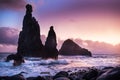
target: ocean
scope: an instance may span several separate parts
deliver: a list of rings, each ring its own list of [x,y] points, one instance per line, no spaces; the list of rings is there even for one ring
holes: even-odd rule
[[[47,76],[45,75],[51,76],[56,74],[57,72],[62,71],[68,71],[70,72],[87,69],[93,67],[100,69],[104,68],[105,67],[111,67],[120,66],[120,55],[114,54],[115,55],[111,54],[95,54],[91,57],[81,56],[65,56],[59,55],[58,60],[49,59],[47,60],[42,60],[41,58],[29,57],[25,57],[25,63],[21,64],[23,65],[18,66],[14,66],[12,65],[13,61],[7,62],[5,62],[5,59],[8,54],[2,53],[0,53],[0,76],[10,76],[21,73],[22,72],[25,77],[35,77],[40,75],[41,76]]]

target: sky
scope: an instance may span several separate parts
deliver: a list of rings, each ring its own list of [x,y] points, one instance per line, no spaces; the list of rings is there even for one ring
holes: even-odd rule
[[[73,40],[80,39],[75,42],[81,43],[77,41],[82,41],[82,42],[88,45],[87,48],[93,50],[95,47],[91,46],[94,47],[91,49],[90,43],[87,42],[89,41],[87,40],[91,41],[92,46],[93,45],[103,44],[101,46],[107,45],[112,46],[110,49],[114,47],[115,49],[119,47],[120,41],[120,1],[118,0],[0,0],[0,46],[0,50],[1,52],[8,51],[13,52],[11,51],[16,51],[17,40],[18,38],[19,32],[22,28],[22,24],[23,18],[25,14],[25,5],[27,4],[31,4],[33,7],[33,15],[39,23],[40,27],[40,32],[43,37],[47,36],[49,29],[50,26],[54,26],[55,31],[58,39],[59,40],[57,45],[61,45],[59,42],[63,42],[63,40],[70,38],[75,39]],[[80,46],[86,47],[81,44]]]

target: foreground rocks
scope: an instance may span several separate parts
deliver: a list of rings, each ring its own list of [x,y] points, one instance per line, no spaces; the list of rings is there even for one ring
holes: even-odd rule
[[[120,67],[116,67],[118,68],[109,69],[98,77],[97,80],[120,80]]]
[[[120,80],[120,67],[117,67],[113,68],[107,68],[100,70],[93,68],[92,68],[88,70],[80,70],[76,72],[68,73],[70,72],[62,71],[58,72],[55,76],[43,76],[33,77],[25,78],[22,74],[22,73],[12,76],[8,77],[10,76],[4,76],[0,77],[0,80]]]
[[[88,56],[92,56],[92,53],[86,49],[84,48],[82,48],[74,42],[72,40],[68,39],[65,41],[64,42],[60,50],[59,51],[60,54],[63,55],[81,55]]]

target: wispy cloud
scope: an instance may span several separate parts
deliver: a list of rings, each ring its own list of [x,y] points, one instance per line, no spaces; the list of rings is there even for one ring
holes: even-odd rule
[[[2,27],[0,27],[0,44],[7,44],[16,45],[18,40],[19,30],[14,28]]]
[[[14,28],[2,27],[0,27],[0,52],[16,52],[17,50],[17,43],[19,34],[19,30]],[[115,53],[119,53],[120,51],[120,44],[116,45],[113,45],[108,43],[95,41],[89,40],[83,40],[79,38],[77,39],[73,39],[72,37],[72,41],[73,40],[80,46],[84,48],[90,49],[89,50],[93,53],[98,54],[96,53],[102,54],[106,54],[106,53],[110,54],[111,52],[111,54]],[[61,46],[64,41],[65,40],[58,39],[58,44],[57,46],[59,50]],[[44,45],[46,38],[46,36],[45,35],[41,35],[41,39]]]
[[[89,50],[94,54],[119,54],[120,50],[120,44],[116,45],[113,45],[108,43],[96,41],[88,40],[83,40],[78,38],[76,39],[71,38],[73,41],[77,43],[80,47],[85,48]],[[58,47],[60,50],[62,43],[63,45],[64,40],[62,40],[58,39]]]
[[[18,10],[24,7],[26,4],[25,0],[0,0],[0,8],[3,9],[14,9]]]

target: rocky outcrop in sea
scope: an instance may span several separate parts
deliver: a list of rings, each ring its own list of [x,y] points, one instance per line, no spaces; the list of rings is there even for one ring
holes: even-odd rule
[[[40,27],[38,23],[34,17],[32,15],[32,6],[29,4],[27,4],[26,7],[26,13],[23,20],[23,26],[22,30],[19,35],[18,43],[17,54],[24,56],[38,57],[47,58],[53,58],[57,59],[58,55],[58,51],[56,47],[57,45],[56,38],[56,34],[53,28],[53,27],[54,26],[50,27],[50,31],[49,31],[47,39],[45,43],[45,46],[43,45],[41,40],[40,37]]]
[[[40,28],[38,23],[34,17],[32,17],[32,6],[28,4],[27,6],[26,4],[26,13],[23,20],[23,26],[22,30],[19,35],[18,46],[18,53],[16,54],[20,54],[24,56],[41,56],[42,58],[43,48],[44,46],[43,45],[40,38]]]
[[[57,59],[58,57],[58,51],[56,45],[57,47],[56,34],[54,30],[53,26],[51,26],[49,32],[48,31],[48,36],[45,43],[45,52],[46,50],[45,58],[52,58]]]
[[[86,49],[84,48],[82,48],[77,44],[70,39],[67,39],[67,41],[66,39],[62,45],[61,49],[59,51],[60,54],[63,55],[79,55],[88,56],[92,56],[92,53]]]

